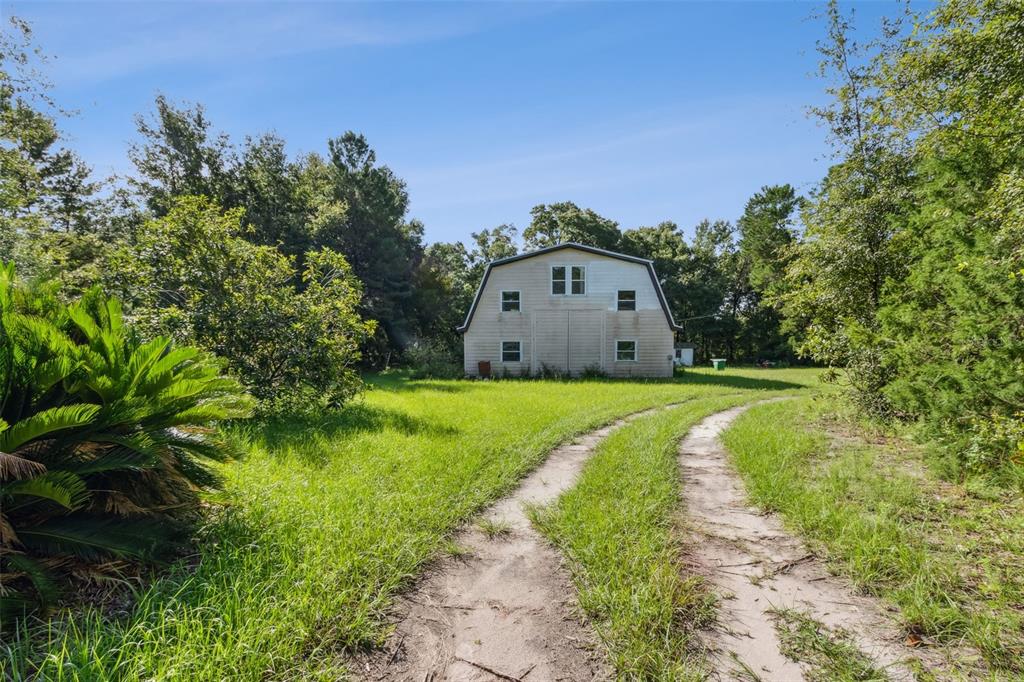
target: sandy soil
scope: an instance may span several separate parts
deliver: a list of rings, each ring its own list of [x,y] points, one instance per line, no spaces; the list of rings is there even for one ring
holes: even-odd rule
[[[547,505],[573,485],[585,462],[602,439],[628,421],[655,412],[651,410],[634,414],[555,449],[538,469],[528,476],[514,493],[487,510],[483,517],[508,528],[506,533],[490,538],[475,525],[459,532],[454,541],[469,553],[464,557],[439,560],[413,590],[396,601],[396,629],[386,646],[368,659],[354,662],[355,672],[373,680],[524,680],[534,681],[610,679],[610,675],[593,633],[580,616],[575,590],[556,550],[533,529],[524,511],[524,505]]]
[[[630,420],[650,414],[653,409],[630,416],[555,449],[513,494],[493,505],[482,517],[507,530],[492,538],[476,525],[462,529],[453,539],[467,554],[438,560],[415,587],[396,601],[394,632],[384,648],[352,663],[354,673],[368,680],[463,681],[516,680],[606,680],[612,676],[597,645],[595,636],[580,614],[573,586],[556,550],[532,528],[523,507],[549,504],[573,485],[588,457],[603,438]],[[830,574],[800,541],[785,531],[779,518],[761,513],[747,502],[742,484],[717,437],[747,407],[738,407],[710,416],[694,427],[679,448],[685,508],[693,528],[691,564],[704,575],[720,596],[718,626],[701,635],[714,664],[713,680],[797,681],[805,678],[802,666],[781,654],[772,610],[793,608],[829,626],[849,631],[856,645],[894,680],[915,679],[905,661],[921,654],[902,645],[900,630],[886,617],[877,601],[854,593],[849,584]]]
[[[721,596],[718,627],[702,637],[713,653],[717,679],[750,679],[790,681],[805,679],[800,665],[782,656],[771,610],[790,608],[802,611],[826,625],[848,630],[859,648],[895,680],[911,680],[915,677],[902,661],[918,653],[902,645],[900,630],[884,615],[877,601],[855,594],[847,583],[829,574],[824,565],[798,540],[786,532],[778,517],[763,514],[748,504],[742,483],[717,437],[746,407],[739,407],[715,414],[695,426],[680,445],[680,462],[683,478],[683,498],[695,533],[691,560]]]

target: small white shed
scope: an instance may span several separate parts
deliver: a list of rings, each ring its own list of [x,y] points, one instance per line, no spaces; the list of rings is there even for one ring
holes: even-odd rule
[[[694,365],[694,359],[695,345],[690,343],[676,343],[674,347],[674,365],[690,367]]]

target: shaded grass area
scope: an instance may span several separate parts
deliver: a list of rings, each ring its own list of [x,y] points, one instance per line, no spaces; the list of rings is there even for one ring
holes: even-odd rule
[[[238,428],[233,434],[250,452],[244,460],[222,467],[227,483],[202,532],[195,555],[187,557],[106,610],[76,605],[46,621],[30,621],[0,637],[0,677],[58,680],[265,680],[288,679],[335,680],[345,675],[345,654],[354,648],[376,645],[386,634],[382,616],[393,597],[436,552],[453,552],[449,533],[508,491],[558,443],[624,414],[672,402],[712,398],[737,388],[690,378],[647,382],[591,381],[412,381],[393,376],[376,378],[365,398],[341,411],[313,419],[283,419]],[[762,371],[731,371],[752,399],[778,381],[799,386],[816,382],[813,370]]]
[[[779,512],[789,526],[811,540],[837,570],[852,579],[857,586],[894,603],[909,637],[953,645],[965,642],[981,653],[988,666],[1002,674],[1024,674],[1024,501],[1017,491],[949,484],[930,473],[921,449],[898,439],[872,433],[866,441],[858,428],[830,421],[831,402],[801,399],[757,407],[741,417],[723,437],[756,505]],[[961,658],[960,662],[970,667],[971,661]]]
[[[791,659],[805,664],[805,679],[809,682],[887,682],[889,678],[884,671],[876,668],[868,657],[858,649],[846,631],[831,629],[805,614],[789,609],[775,611],[776,627],[779,634],[782,653]]]
[[[740,393],[697,401],[654,414],[624,426],[601,443],[581,474],[580,482],[550,507],[533,512],[535,525],[566,555],[583,609],[588,613],[620,679],[705,679],[705,663],[692,635],[714,620],[714,598],[700,579],[679,562],[683,554],[677,527],[680,497],[677,443],[692,426],[707,415],[752,400],[752,395]]]

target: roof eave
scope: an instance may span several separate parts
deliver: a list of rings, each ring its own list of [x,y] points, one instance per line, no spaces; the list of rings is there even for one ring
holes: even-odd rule
[[[540,249],[530,252],[492,261],[488,263],[464,323],[455,329],[459,333],[464,335],[470,326],[481,295],[493,267],[522,260],[547,253],[567,248],[573,248],[586,252],[605,256],[646,266],[651,280],[654,285],[663,311],[670,330],[674,332],[679,332],[683,331],[682,327],[676,324],[673,318],[660,283],[657,279],[652,260],[609,251],[602,249],[572,242],[567,242]]]

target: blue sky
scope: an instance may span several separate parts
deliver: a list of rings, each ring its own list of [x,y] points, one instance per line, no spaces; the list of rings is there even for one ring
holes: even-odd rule
[[[273,129],[288,141],[291,153],[326,150],[326,140],[349,129],[365,133],[379,158],[408,183],[412,216],[425,222],[427,241],[465,240],[472,231],[506,222],[525,228],[534,204],[570,200],[618,221],[625,228],[673,219],[689,232],[702,217],[736,219],[748,197],[763,184],[789,182],[807,192],[829,165],[824,132],[804,115],[805,106],[822,100],[822,84],[813,77],[821,24],[808,18],[822,5],[802,2],[609,3],[329,2],[34,2],[4,0],[1,7],[32,22],[38,43],[54,58],[48,68],[57,102],[78,114],[62,123],[69,142],[101,174],[132,172],[125,151],[135,136],[134,114],[151,111],[154,95],[204,104],[215,126],[237,139]],[[894,3],[856,4],[858,23],[872,29]]]

